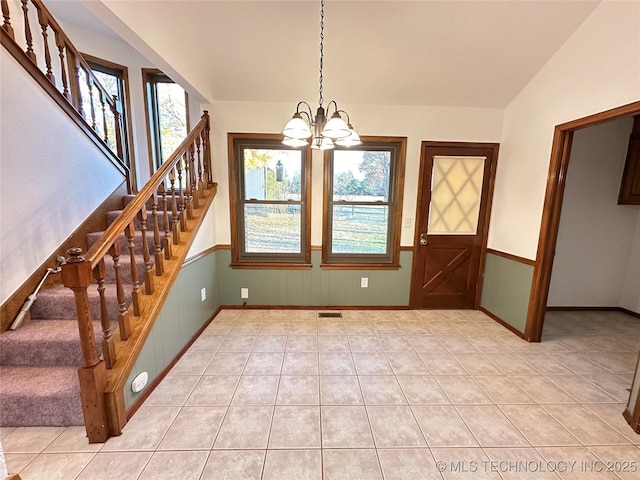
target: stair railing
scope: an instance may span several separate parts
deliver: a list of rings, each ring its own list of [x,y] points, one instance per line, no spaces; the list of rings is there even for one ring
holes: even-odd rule
[[[156,282],[166,282],[165,260],[172,260],[174,247],[184,243],[182,235],[188,228],[187,220],[193,217],[194,209],[199,209],[201,201],[208,195],[207,190],[215,187],[211,175],[211,155],[209,143],[209,114],[205,111],[200,121],[179,146],[110,225],[99,240],[84,255],[79,247],[67,251],[69,257],[63,266],[62,277],[64,286],[73,290],[77,310],[83,362],[79,372],[85,424],[90,443],[103,442],[113,432],[119,432],[123,425],[113,425],[114,419],[107,412],[114,405],[106,405],[104,393],[109,369],[117,368],[118,364],[126,360],[117,354],[124,349],[120,345],[130,339],[134,330],[139,331],[146,310],[154,307],[144,299],[154,293]],[[95,339],[88,289],[92,283],[96,283],[100,302],[100,320],[102,331],[102,359],[99,355]],[[104,259],[107,255],[111,257],[116,281],[116,312],[110,311],[105,292],[106,264]],[[131,261],[131,283],[126,285],[121,276],[120,257],[126,247]],[[135,255],[136,228],[140,230],[144,268],[143,278],[138,277]],[[117,317],[118,327],[111,329],[111,319]],[[148,218],[148,208],[152,218]]]
[[[123,160],[125,156],[123,145],[122,105],[116,96],[111,96],[93,73],[91,68],[78,51],[41,0],[0,0],[3,22],[0,28],[2,44],[22,65],[32,76],[67,112],[75,120],[83,119],[83,124],[78,123],[92,138],[129,181],[129,169]],[[39,26],[40,33],[32,33]]]

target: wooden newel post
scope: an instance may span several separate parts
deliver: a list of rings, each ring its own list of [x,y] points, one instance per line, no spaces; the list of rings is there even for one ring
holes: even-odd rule
[[[82,367],[78,370],[80,384],[82,405],[88,439],[90,443],[105,442],[109,435],[104,396],[106,384],[106,369],[104,361],[99,358],[92,321],[87,290],[92,281],[92,273],[91,264],[81,256],[82,250],[78,248],[72,248],[67,251],[68,258],[62,268],[62,278],[64,286],[71,289],[74,293],[78,319],[78,323],[82,352]]]

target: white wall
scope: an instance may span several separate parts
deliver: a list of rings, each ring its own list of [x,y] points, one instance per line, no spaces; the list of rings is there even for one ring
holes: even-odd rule
[[[508,106],[505,111],[489,238],[490,248],[535,260],[538,241],[554,127],[559,124],[622,105],[640,100],[640,2],[605,2],[601,3],[580,27]]]
[[[632,255],[632,248],[640,217],[640,206],[617,204],[629,138],[633,122],[633,118],[628,118],[577,131],[574,136],[565,190],[548,301],[549,306],[597,306],[608,307],[621,306],[622,293],[636,291],[636,302],[640,296],[640,283],[627,275],[630,263],[637,263],[640,259]]]
[[[77,126],[7,52],[3,47],[0,56],[0,103],[2,107],[0,113],[0,236],[0,303],[4,302],[59,246],[123,181],[123,177]]]
[[[131,116],[133,137],[132,146],[134,159],[139,186],[143,184],[140,179],[149,179],[149,154],[146,140],[147,136],[146,129],[143,83],[141,72],[141,68],[155,68],[152,64],[129,45],[117,38],[90,31],[72,24],[63,23],[62,27],[74,44],[82,53],[91,55],[111,62],[126,66],[128,70]]]
[[[132,129],[133,135],[132,144],[138,187],[142,186],[151,175],[146,125],[146,113],[144,99],[144,87],[142,77],[142,68],[157,68],[153,63],[124,41],[115,35],[106,35],[92,31],[71,23],[63,23],[62,27],[74,44],[82,53],[87,54],[115,63],[126,66],[128,71]],[[199,95],[189,91],[189,109],[190,127],[195,126],[200,119],[202,113],[201,104],[197,99]]]
[[[411,219],[411,228],[402,228],[401,244],[411,246],[413,241],[420,155],[420,145],[423,140],[442,141],[499,142],[502,122],[502,111],[497,109],[391,106],[345,105],[354,126],[360,135],[407,136],[407,151],[403,208],[403,218]],[[227,132],[278,133],[295,111],[295,103],[283,103],[219,102],[211,105],[212,131],[213,178],[219,185],[214,211],[209,214],[215,216],[216,231],[215,244],[230,244],[230,232],[227,137]],[[312,245],[319,246],[322,240],[322,213],[323,169],[321,152],[314,151],[312,161]]]

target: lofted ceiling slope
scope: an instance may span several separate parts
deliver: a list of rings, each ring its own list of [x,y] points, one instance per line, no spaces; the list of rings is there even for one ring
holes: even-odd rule
[[[595,8],[599,1],[516,1],[455,0],[443,1],[356,1],[326,0],[325,12],[324,83],[325,100],[336,98],[341,104],[410,105],[504,108],[531,79]],[[317,103],[318,89],[320,1],[303,0],[281,1],[103,0],[68,4],[57,11],[72,23],[94,22],[105,23],[131,44],[143,42],[208,101],[249,101],[294,102],[303,98],[313,105]]]

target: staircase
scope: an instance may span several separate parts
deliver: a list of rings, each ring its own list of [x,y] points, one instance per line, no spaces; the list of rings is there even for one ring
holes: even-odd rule
[[[16,331],[8,331],[0,335],[0,426],[85,425],[89,443],[103,442],[111,436],[120,434],[129,417],[124,394],[125,384],[141,352],[217,191],[217,185],[211,181],[211,159],[209,143],[209,117],[206,110],[200,121],[166,161],[136,195],[123,197],[122,210],[108,212],[106,231],[87,234],[87,252],[77,248],[70,248],[57,285],[40,292],[31,309],[31,321]]]
[[[34,273],[0,307],[0,426],[85,425],[89,442],[96,443],[121,433],[132,407],[125,404],[125,385],[184,262],[189,249],[217,191],[212,175],[209,116],[205,110],[200,121],[135,196],[122,197],[122,210],[107,213],[107,230],[88,234],[86,251],[75,247],[55,254],[67,257],[61,273],[40,292],[30,311],[31,320],[15,331],[4,332],[39,280]],[[41,0],[2,1],[3,22],[0,28],[1,44],[61,108],[60,114],[68,116],[95,146],[97,154],[113,164],[121,174],[129,193],[132,189],[128,167],[123,160],[123,136],[120,102],[106,91]],[[34,48],[34,25],[41,37]],[[50,266],[46,260],[41,266],[40,276]],[[39,141],[38,132],[30,132],[34,141]]]
[[[0,426],[57,426],[84,425],[77,368],[82,364],[82,354],[73,292],[59,282],[56,286],[40,292],[31,308],[31,320],[14,331],[10,330],[0,336],[0,406]],[[105,257],[105,293],[107,309],[111,312],[118,312],[115,271],[112,257]],[[95,336],[96,347],[102,355],[102,336],[100,298],[96,287],[88,289]],[[137,229],[134,240],[138,279],[144,278],[145,264],[142,252],[142,237],[140,220],[136,220]],[[124,283],[132,284],[130,255],[121,255],[119,259],[120,274]],[[87,235],[87,245],[90,249],[105,232],[95,232]],[[130,248],[124,233],[120,239],[120,250],[125,253]],[[123,211],[107,212],[107,224],[111,224]],[[117,316],[112,315],[109,327],[113,331],[118,327]],[[153,232],[147,224],[147,242],[153,243]],[[135,197],[129,194],[123,198],[123,208]],[[126,308],[131,304],[131,294],[125,294]],[[154,257],[150,255],[148,267],[153,268]],[[173,224],[173,214],[168,211],[168,221]],[[149,208],[147,218],[152,219],[152,212]],[[160,219],[164,224],[164,213],[160,213]]]

